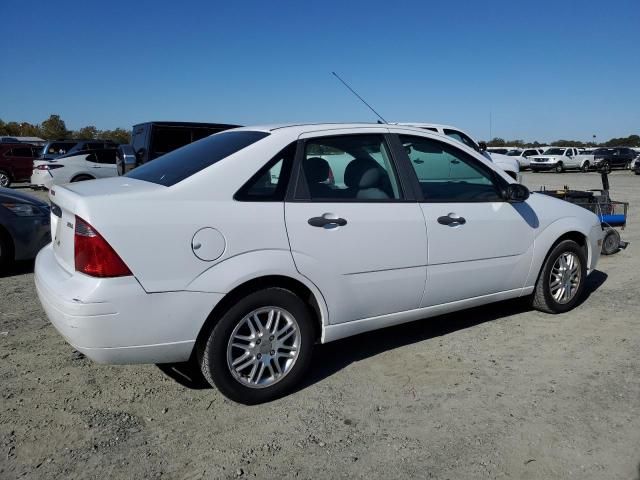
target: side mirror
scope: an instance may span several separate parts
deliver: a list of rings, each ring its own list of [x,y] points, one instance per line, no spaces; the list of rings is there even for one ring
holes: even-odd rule
[[[478,145],[480,152],[485,152],[487,149],[487,144],[484,142],[480,142]]]
[[[120,145],[117,150],[116,161],[118,175],[122,176],[129,172],[138,166],[139,163],[135,152],[132,145]]]
[[[504,196],[507,201],[511,203],[520,203],[524,201],[530,197],[530,193],[527,187],[521,184],[517,183],[509,183],[504,192]]]

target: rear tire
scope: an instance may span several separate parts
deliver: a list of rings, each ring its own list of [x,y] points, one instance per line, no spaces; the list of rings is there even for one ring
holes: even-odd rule
[[[0,170],[0,187],[4,187],[7,188],[11,185],[12,181],[11,176],[6,172],[2,170]]]
[[[268,288],[247,295],[226,311],[197,348],[197,357],[204,377],[224,395],[234,401],[248,405],[263,403],[280,397],[291,391],[300,381],[309,367],[315,338],[313,318],[306,304],[291,291],[280,288]]]
[[[620,250],[620,235],[616,229],[610,228],[606,232],[603,240],[601,252],[604,255],[610,255],[616,253]]]
[[[581,167],[581,171],[584,173],[586,173],[588,172],[590,167],[590,163],[587,161],[585,161]]]
[[[584,290],[587,268],[587,262],[584,250],[574,240],[562,240],[551,251],[544,263],[537,280],[531,305],[537,310],[548,313],[564,313],[574,308],[580,299]],[[568,292],[565,298],[564,292]]]
[[[564,171],[564,166],[562,162],[558,162],[555,167],[555,172],[558,173],[563,173]]]
[[[608,161],[607,163],[606,161],[601,164],[600,171],[608,174],[611,173],[611,166]]]

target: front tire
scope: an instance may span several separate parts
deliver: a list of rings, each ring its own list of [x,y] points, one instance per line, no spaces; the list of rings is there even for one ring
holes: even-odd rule
[[[3,187],[8,188],[11,184],[12,183],[11,176],[6,172],[2,170],[0,170],[0,187]]]
[[[617,230],[610,228],[606,231],[603,241],[602,246],[601,253],[605,255],[611,255],[618,252],[620,249],[620,235]]]
[[[562,162],[558,162],[555,167],[555,172],[558,173],[563,173],[564,171],[564,166]]]
[[[601,172],[604,172],[608,174],[611,173],[611,165],[606,161],[602,163],[600,168]]]
[[[535,287],[532,304],[535,309],[548,313],[562,313],[573,309],[577,304],[584,290],[587,268],[587,260],[584,250],[574,240],[563,240],[554,247],[545,261]]]
[[[234,401],[248,405],[263,403],[283,396],[299,383],[309,366],[315,337],[312,316],[308,306],[291,291],[280,288],[269,288],[249,294],[243,298],[226,312],[215,325],[198,350],[198,360],[204,377],[224,395]]]

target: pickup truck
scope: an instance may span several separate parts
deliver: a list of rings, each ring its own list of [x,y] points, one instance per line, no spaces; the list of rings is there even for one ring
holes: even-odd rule
[[[542,154],[529,157],[531,170],[534,172],[545,170],[555,170],[555,172],[560,173],[564,172],[568,168],[579,168],[576,164],[575,158],[579,155],[578,149],[573,147],[551,147]]]
[[[638,154],[630,148],[624,147],[615,147],[613,148],[599,148],[594,153],[593,166],[597,169],[609,173],[614,168],[630,169],[634,160]]]
[[[216,133],[240,126],[239,125],[211,123],[162,121],[150,121],[133,126],[131,144],[118,147],[117,162],[117,169],[118,175],[123,175],[138,166],[153,160],[171,151]]]

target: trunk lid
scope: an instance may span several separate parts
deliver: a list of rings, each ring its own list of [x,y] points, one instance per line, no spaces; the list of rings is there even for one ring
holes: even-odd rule
[[[156,184],[123,177],[116,177],[97,181],[79,182],[53,187],[48,194],[51,201],[51,229],[53,250],[56,259],[60,266],[70,273],[75,271],[74,244],[76,215],[92,225],[91,206],[97,203],[103,205],[111,200],[116,196],[120,198],[124,196],[134,196],[143,192],[160,190],[166,188]]]

